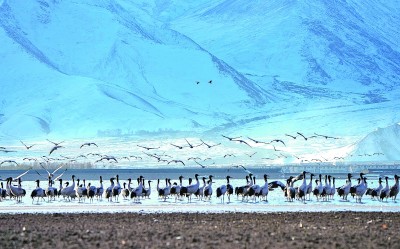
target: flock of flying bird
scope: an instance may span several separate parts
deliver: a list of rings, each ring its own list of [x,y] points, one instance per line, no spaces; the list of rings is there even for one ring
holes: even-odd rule
[[[197,156],[193,156],[186,158],[175,158],[165,152],[173,149],[177,150],[192,149],[202,146],[211,149],[222,144],[221,142],[213,144],[202,140],[195,144],[185,138],[183,143],[179,144],[175,143],[169,143],[170,149],[157,146],[146,146],[138,144],[136,146],[141,149],[141,155],[133,155],[117,157],[112,155],[108,155],[97,153],[93,153],[81,154],[74,157],[61,155],[61,151],[67,147],[63,145],[65,141],[57,142],[46,139],[52,145],[48,153],[39,158],[31,157],[23,157],[23,163],[32,163],[46,164],[54,162],[61,162],[70,164],[81,163],[80,158],[93,164],[102,163],[120,163],[120,161],[142,160],[145,156],[149,159],[155,159],[159,163],[163,163],[164,165],[177,164],[185,166],[192,161],[195,166],[199,166],[205,168],[216,164],[215,160],[220,160],[224,158],[241,156],[234,153],[229,153],[229,151],[220,158],[201,158]],[[281,158],[287,158],[291,157],[296,160],[306,163],[320,163],[345,159],[345,156],[337,156],[328,159],[322,156],[315,158],[307,158],[295,155],[292,153],[287,153],[283,147],[286,147],[288,141],[276,138],[267,141],[263,141],[248,137],[245,139],[241,136],[235,137],[231,137],[224,135],[220,135],[229,142],[242,144],[246,147],[250,148],[259,147],[266,151],[270,150],[274,152],[273,156],[263,157],[256,158],[259,160],[275,160]],[[295,134],[285,134],[286,137],[294,140],[299,139],[306,141],[319,138],[326,140],[331,139],[336,140],[341,138],[315,133],[311,136],[307,136],[302,133],[298,132]],[[248,153],[246,152],[242,155],[250,158],[254,158],[261,154],[260,151],[252,151]],[[80,148],[83,152],[84,147],[98,147],[97,143],[91,142],[81,143]],[[15,160],[8,159],[0,162],[0,166],[4,164],[11,164],[18,165],[22,163]],[[383,155],[383,153],[376,152],[368,154],[366,153],[357,156],[372,156]],[[31,150],[36,144],[28,145],[22,141],[19,142],[28,150]],[[9,153],[17,151],[8,149],[4,147],[0,147],[0,152]],[[54,157],[55,151],[59,151],[59,157]],[[354,155],[348,154],[349,157]],[[260,165],[260,162],[255,163]]]

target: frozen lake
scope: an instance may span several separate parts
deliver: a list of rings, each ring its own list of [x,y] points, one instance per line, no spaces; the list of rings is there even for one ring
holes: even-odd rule
[[[355,202],[353,198],[349,196],[349,201],[343,201],[336,194],[333,200],[327,201],[319,201],[314,197],[304,204],[300,201],[287,202],[279,188],[269,192],[267,202],[258,199],[254,202],[253,198],[243,201],[241,197],[231,196],[231,202],[227,204],[227,196],[224,204],[215,195],[217,187],[226,183],[226,175],[232,176],[231,184],[235,187],[245,185],[245,177],[246,173],[241,170],[214,169],[205,171],[197,169],[85,169],[81,170],[68,170],[62,177],[64,181],[71,181],[72,173],[79,179],[86,179],[86,184],[90,183],[99,187],[99,177],[102,176],[104,180],[104,188],[110,186],[109,178],[119,175],[121,187],[130,178],[135,179],[141,175],[146,178],[146,187],[148,187],[147,180],[152,180],[150,198],[136,202],[131,199],[124,199],[120,195],[118,201],[109,202],[105,199],[101,200],[94,199],[92,203],[87,199],[80,202],[76,199],[69,202],[60,197],[53,201],[41,200],[32,202],[30,195],[36,184],[34,179],[40,179],[42,188],[47,188],[47,182],[33,170],[24,175],[22,185],[27,193],[20,204],[8,198],[0,203],[0,210],[4,213],[45,213],[68,212],[76,213],[83,212],[318,212],[341,211],[355,211],[400,212],[400,204],[392,201],[384,202],[372,200],[370,196],[364,196],[361,204]],[[165,187],[165,177],[172,178],[172,183],[177,182],[180,175],[184,176],[183,186],[188,185],[188,177],[194,178],[195,173],[205,176],[214,175],[213,194],[211,200],[200,200],[193,196],[191,204],[186,198],[175,201],[174,196],[165,200],[159,198],[156,189],[158,178],[162,179],[159,187]],[[15,177],[23,171],[3,170],[0,172],[3,179],[9,176]],[[256,183],[262,186],[264,183],[262,169],[253,169],[257,179]],[[377,186],[377,175],[370,175],[367,182],[371,188]],[[285,182],[281,175],[272,172],[268,182],[278,180]],[[336,187],[343,185],[345,176],[337,174]],[[132,187],[136,187],[136,180],[132,180]],[[297,181],[294,186],[299,186],[302,181]],[[37,171],[44,176],[46,171]],[[390,180],[389,185],[393,184],[394,180]],[[58,181],[55,186],[59,187]]]

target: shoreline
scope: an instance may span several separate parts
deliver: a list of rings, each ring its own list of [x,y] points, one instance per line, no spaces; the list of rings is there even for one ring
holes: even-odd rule
[[[342,212],[297,212],[264,213],[207,213],[139,213],[63,214],[59,213],[47,214],[0,214],[0,225],[2,229],[0,236],[0,248],[96,248],[100,247],[113,248],[231,248],[264,248],[268,247],[303,248],[398,248],[400,244],[400,238],[398,234],[400,227],[400,213],[384,212],[363,212],[346,211]]]

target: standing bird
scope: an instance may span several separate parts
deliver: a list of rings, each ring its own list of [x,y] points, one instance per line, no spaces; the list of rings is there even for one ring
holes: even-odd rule
[[[135,202],[139,202],[140,201],[140,197],[142,197],[143,191],[143,180],[142,182],[143,176],[139,176],[138,180],[137,178],[138,187],[137,187],[131,191],[131,199],[134,199]]]
[[[151,192],[151,182],[153,181],[149,180],[148,181],[148,188],[145,188],[145,186],[143,186],[144,196],[145,197],[150,198]],[[142,184],[144,185],[144,183]],[[144,179],[143,180],[144,182]]]
[[[298,194],[299,198],[303,201],[304,204],[305,202],[306,196],[308,188],[308,185],[306,181],[306,173],[308,172],[304,171],[303,170],[302,176],[303,174],[303,182],[298,188]]]
[[[261,188],[259,196],[265,199],[263,200],[266,202],[268,202],[267,197],[268,197],[269,189],[268,179],[268,175],[264,174],[264,179],[265,183]]]
[[[394,175],[395,183],[390,189],[389,196],[389,197],[393,199],[394,203],[396,199],[399,192],[399,177],[398,175]]]
[[[211,197],[213,192],[212,185],[213,181],[212,180],[213,176],[211,175],[210,174],[209,179],[207,182],[208,183],[205,187],[203,191],[204,199],[205,199],[209,198],[207,199],[211,200]]]
[[[386,184],[384,188],[380,191],[379,196],[379,198],[382,202],[386,197],[386,202],[388,197],[389,197],[390,191],[389,185],[388,183],[388,179],[390,179],[386,176],[385,178]]]
[[[198,180],[199,175],[197,174],[195,174],[195,177],[196,183],[192,184],[189,184],[187,187],[183,188],[182,186],[181,191],[181,196],[183,192],[188,198],[188,202],[191,202],[191,198],[192,194],[196,193],[199,188],[199,178]]]
[[[256,198],[258,197],[261,190],[261,187],[257,184],[256,183],[256,178],[257,177],[253,176],[253,183],[249,188],[246,195],[250,197],[253,197],[253,201],[254,203],[256,202]]]
[[[17,202],[21,202],[22,201],[22,197],[26,195],[26,193],[25,189],[22,188],[21,182],[22,182],[21,178],[18,178],[18,186],[16,187],[12,185],[13,178],[9,177],[8,179],[7,177],[6,190],[6,191],[10,197],[15,197]]]
[[[311,194],[313,189],[312,188],[313,178],[315,175],[311,173],[310,176],[310,180],[308,186],[307,184],[307,188],[306,195],[308,195],[308,199],[310,202],[311,198]]]
[[[51,200],[51,199],[55,200],[55,198],[58,194],[58,191],[56,187],[53,187],[53,183],[54,183],[52,179],[50,178],[52,177],[49,177],[48,182],[48,187],[45,192],[47,197],[48,197],[48,202],[52,201]]]
[[[342,199],[347,201],[347,197],[350,192],[350,189],[352,185],[351,180],[352,174],[349,173],[348,176],[346,183],[342,186],[337,189],[337,192],[340,197],[342,197]]]
[[[122,189],[120,184],[119,181],[119,175],[116,175],[116,183],[113,188],[112,190],[113,192],[114,199],[117,203],[118,202],[118,198],[120,193],[121,193]]]
[[[87,195],[90,202],[93,202],[93,199],[97,192],[97,188],[93,185],[92,186],[90,182],[88,185],[88,195]]]
[[[167,197],[170,195],[171,191],[171,179],[167,178],[165,180],[165,187],[163,188],[159,188],[158,192],[159,196],[159,197],[164,198],[164,202],[165,202]]]
[[[67,197],[68,200],[71,200],[71,198],[75,198],[75,175],[72,175],[72,182],[73,182],[71,186],[68,186],[62,189],[61,191],[61,195],[63,195],[63,197]]]
[[[180,176],[179,177],[179,186],[178,184],[174,184],[171,188],[170,194],[175,197],[175,202],[176,202],[180,194],[180,191],[182,186],[182,182],[184,177],[182,175]]]
[[[129,197],[130,193],[129,189],[126,188],[126,182],[123,183],[123,188],[121,192],[121,194],[124,200],[128,197]]]
[[[113,191],[115,184],[114,182],[115,178],[113,177],[111,178],[110,179],[110,186],[108,187],[107,188],[105,192],[105,196],[107,200],[112,202],[113,192]]]
[[[68,200],[70,200],[76,196],[75,193],[75,175],[72,175],[72,182],[71,186],[67,186],[61,190],[61,195],[65,198],[66,196]]]
[[[333,199],[336,191],[335,182],[335,177],[332,177],[332,184],[330,194],[329,193],[330,199],[334,200]]]
[[[222,185],[216,189],[216,197],[219,198],[222,196],[221,202],[224,203],[224,198],[226,193],[228,192],[228,204],[230,201],[230,195],[228,191],[231,190],[233,194],[233,189],[231,185],[230,184],[229,179],[232,177],[228,176],[226,177],[227,183],[226,185]],[[228,188],[229,187],[229,190]]]
[[[383,182],[381,177],[379,177],[378,182],[378,187],[376,188],[368,188],[365,194],[366,195],[371,195],[371,198],[374,199],[379,196],[380,191],[383,189],[383,185],[382,184]]]
[[[35,182],[37,183],[36,188],[32,191],[31,195],[32,201],[32,205],[34,201],[35,196],[37,199],[37,203],[38,203],[40,198],[44,199],[45,195],[46,197],[45,190],[40,187],[40,180],[36,180]]]
[[[102,199],[103,193],[104,193],[103,180],[101,175],[100,177],[100,186],[96,188],[96,192],[95,194],[98,200],[101,199]]]
[[[290,179],[287,179],[286,191],[287,201],[292,202],[293,202],[293,201],[295,197],[295,189],[293,187],[293,183],[292,178],[288,178]]]
[[[361,203],[362,198],[366,191],[368,187],[367,180],[367,179],[368,178],[364,177],[362,178],[361,179],[361,184],[357,187],[356,191],[355,195],[356,193],[356,201],[359,201],[357,202]]]
[[[199,187],[195,194],[194,195],[200,200],[202,200],[204,195],[204,188],[205,188],[207,184],[206,181],[206,177],[202,177],[203,185],[204,186]],[[190,182],[189,185],[191,184]]]

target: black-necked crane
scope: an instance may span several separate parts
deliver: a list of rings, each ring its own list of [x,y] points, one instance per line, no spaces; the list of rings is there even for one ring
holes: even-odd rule
[[[216,189],[216,197],[219,198],[222,196],[221,201],[223,204],[224,202],[225,194],[229,195],[228,196],[228,203],[230,203],[230,195],[233,193],[233,188],[230,184],[230,176],[226,176],[227,184],[222,185]],[[229,193],[229,189],[230,191],[231,189],[232,193]]]
[[[212,180],[213,176],[211,174],[209,177],[209,181],[208,179],[207,184],[205,187],[203,191],[204,198],[205,200],[207,199],[211,200],[211,198],[213,191],[212,186],[213,182]]]
[[[47,197],[48,197],[48,201],[49,203],[52,199],[55,200],[55,198],[58,194],[58,191],[56,187],[53,187],[53,185],[54,181],[52,180],[50,176],[49,177],[48,182],[48,186],[45,192]]]
[[[89,182],[87,189],[88,193],[87,195],[90,202],[93,202],[93,199],[97,192],[97,187],[93,185],[90,183]]]
[[[293,182],[291,178],[287,179],[286,191],[287,201],[292,202],[295,198],[296,192],[293,186]]]
[[[264,199],[265,202],[268,202],[268,195],[269,191],[268,176],[267,174],[264,174],[264,179],[265,183],[264,184],[261,188],[259,196]]]
[[[138,180],[137,178],[138,187],[134,188],[131,192],[131,199],[134,199],[134,202],[139,202],[141,197],[142,197],[143,193],[143,180],[142,182],[143,176],[139,176]]]
[[[115,178],[113,177],[111,178],[110,179],[110,186],[106,188],[108,189],[105,190],[105,197],[107,200],[112,202],[113,196],[113,191],[115,184],[114,182]]]
[[[75,175],[72,175],[72,183],[73,184],[69,185],[61,190],[61,196],[62,194],[65,198],[66,196],[68,200],[70,200],[76,196],[75,193]]]
[[[349,173],[345,184],[337,189],[337,192],[340,197],[342,197],[342,199],[347,201],[348,194],[350,193],[350,189],[352,185],[351,178],[352,178],[352,174]]]
[[[306,181],[306,173],[308,172],[304,171],[302,173],[303,177],[303,181],[301,185],[298,188],[298,193],[299,199],[303,201],[304,204],[306,200],[307,189],[308,191],[308,185]]]
[[[2,199],[5,199],[7,195],[7,191],[8,190],[4,189],[3,182],[1,182],[0,193],[0,201],[2,201]]]
[[[371,198],[374,199],[375,199],[376,196],[379,200],[379,195],[381,190],[383,189],[383,185],[382,184],[383,182],[381,177],[379,177],[378,182],[378,187],[374,188],[368,188],[366,194],[367,195],[371,195]]]
[[[237,197],[238,200],[240,194],[241,196],[242,194],[242,202],[244,199],[244,197],[247,192],[248,189],[252,181],[252,174],[250,174],[245,176],[246,181],[246,185],[245,185],[238,187],[235,188],[235,193]],[[249,180],[250,178],[251,180],[251,181]]]
[[[130,191],[128,190],[126,182],[123,182],[123,188],[121,192],[121,194],[124,200],[128,198],[130,194]]]
[[[380,191],[379,196],[379,198],[382,202],[386,197],[386,202],[388,198],[390,193],[390,190],[388,181],[389,177],[386,176],[385,179],[386,184],[384,188]]]
[[[112,190],[113,192],[113,196],[115,201],[118,202],[118,198],[122,190],[121,186],[119,182],[119,175],[116,175],[116,182]]]
[[[183,195],[187,196],[188,200],[188,202],[191,202],[191,196],[198,191],[200,183],[199,182],[199,178],[198,180],[199,174],[195,174],[195,178],[196,182],[194,184],[190,184],[189,182],[189,185],[185,187],[182,187],[181,190],[180,194],[183,196]]]
[[[165,182],[165,187],[161,189],[161,187],[158,192],[159,196],[160,197],[164,199],[164,203],[165,202],[167,197],[169,196],[171,191],[170,192],[171,188],[171,179],[167,178],[165,180],[166,184]]]
[[[33,204],[35,196],[37,199],[37,203],[38,203],[40,198],[42,198],[44,200],[45,195],[46,196],[45,190],[40,187],[40,180],[38,180],[34,181],[37,183],[36,188],[32,191],[31,195],[32,201]]]
[[[183,183],[183,178],[185,178],[181,175],[180,177],[179,175],[179,186],[178,184],[174,184],[171,188],[171,192],[170,190],[171,195],[175,197],[175,202],[176,202],[180,195],[180,191]]]
[[[149,180],[147,181],[148,183],[148,188],[146,188],[144,182],[143,183],[143,189],[144,197],[146,198],[150,198],[151,192],[151,182],[153,181]],[[144,177],[143,180],[144,181],[145,181]]]
[[[367,180],[367,178],[362,176],[360,184],[357,186],[355,194],[356,198],[356,202],[361,203],[362,198],[366,191],[368,187]]]
[[[318,197],[317,198],[317,200],[318,202],[323,193],[324,188],[322,184],[322,176],[323,175],[319,174],[319,180],[316,180],[316,185],[313,191],[314,196]]]
[[[253,201],[255,204],[256,200],[256,199],[259,195],[260,190],[261,192],[261,187],[257,184],[256,183],[256,178],[257,177],[253,176],[253,180],[251,186],[249,186],[248,191],[247,190],[246,196],[251,197],[253,197]]]
[[[96,194],[95,194],[98,200],[100,200],[98,199],[102,200],[102,197],[104,192],[103,181],[102,176],[100,176],[100,186],[96,188]]]
[[[307,184],[307,188],[306,195],[308,195],[308,199],[310,202],[311,198],[311,195],[313,188],[312,189],[313,185],[313,178],[315,175],[311,173],[310,176],[310,180],[308,186]]]
[[[329,198],[333,200],[334,199],[335,191],[336,193],[335,180],[337,178],[333,177],[332,178],[332,184],[330,194],[329,196],[331,197]]]
[[[399,192],[399,177],[398,175],[394,175],[395,182],[393,186],[391,186],[389,193],[389,197],[392,198],[393,201],[396,201],[397,196]]]
[[[21,181],[22,181],[21,178],[18,178],[18,186],[16,187],[12,185],[13,178],[9,177],[7,180],[7,183],[6,188],[7,192],[10,197],[15,197],[17,202],[21,202],[22,201],[22,197],[26,195],[26,193],[25,189],[22,188]]]
[[[207,178],[206,177],[202,177],[203,185],[199,187],[197,191],[193,194],[200,200],[202,200],[204,195],[204,189],[206,186],[207,185],[206,180]],[[190,182],[189,185],[191,184]]]

